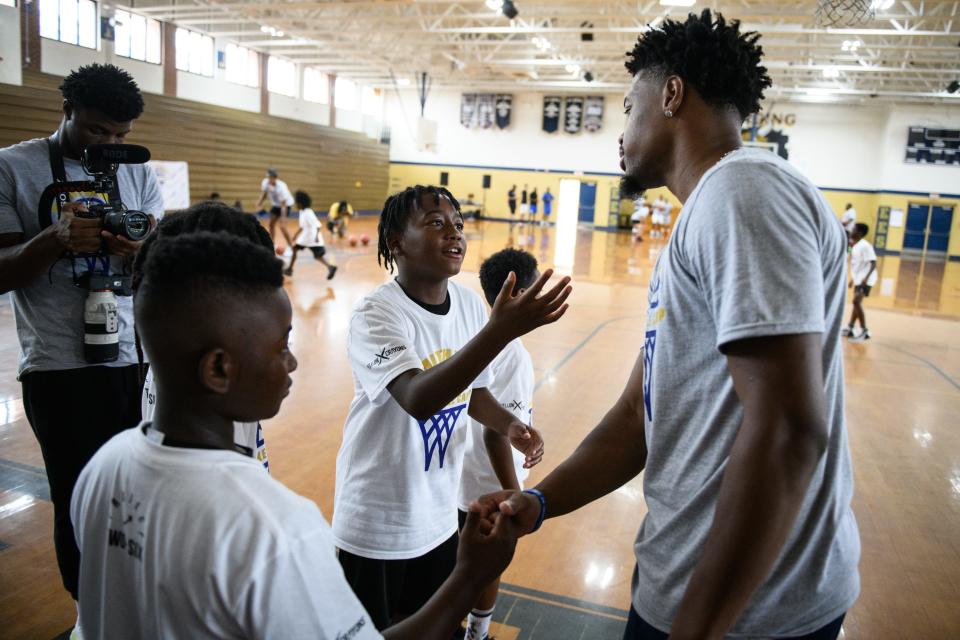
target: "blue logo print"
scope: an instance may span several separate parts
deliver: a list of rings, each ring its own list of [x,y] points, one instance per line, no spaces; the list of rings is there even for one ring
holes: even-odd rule
[[[441,410],[438,414],[424,421],[418,421],[424,445],[425,459],[424,471],[429,471],[435,450],[439,452],[439,468],[443,468],[446,451],[452,434],[460,415],[466,408],[467,404],[463,404]]]

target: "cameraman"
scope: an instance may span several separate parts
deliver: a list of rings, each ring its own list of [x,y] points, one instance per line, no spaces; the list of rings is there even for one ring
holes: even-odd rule
[[[64,586],[77,599],[79,556],[69,515],[70,498],[79,473],[98,448],[119,431],[135,426],[140,421],[140,385],[134,341],[132,298],[118,296],[119,358],[104,365],[90,366],[84,355],[84,311],[88,290],[82,286],[84,274],[123,275],[140,244],[102,229],[102,219],[77,217],[88,210],[86,205],[104,204],[103,194],[84,192],[69,194],[53,224],[41,229],[37,207],[42,193],[57,178],[58,157],[62,154],[60,176],[71,182],[91,180],[78,161],[87,145],[122,143],[144,108],[139,88],[128,74],[115,66],[94,64],[72,72],[61,84],[63,117],[57,131],[48,139],[33,139],[0,150],[0,292],[10,291],[21,351],[18,369],[26,415],[40,444],[54,507],[54,543]],[[145,165],[122,164],[117,173],[118,192],[127,208],[151,214],[151,227],[163,211],[162,197],[154,172]],[[101,252],[97,257],[73,256]]]

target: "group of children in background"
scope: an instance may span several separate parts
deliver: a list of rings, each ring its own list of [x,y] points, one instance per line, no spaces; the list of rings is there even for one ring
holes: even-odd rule
[[[631,215],[632,231],[634,239],[641,243],[649,220],[651,238],[664,238],[668,236],[672,225],[671,213],[673,206],[662,194],[651,204],[644,194],[634,202],[634,210]]]
[[[542,436],[532,427],[533,367],[519,337],[565,315],[569,277],[545,290],[552,271],[540,274],[531,254],[507,248],[483,262],[479,279],[491,312],[475,292],[450,280],[459,273],[467,247],[459,204],[447,189],[416,186],[388,198],[379,223],[378,260],[397,276],[359,301],[350,320],[347,350],[356,386],[338,456],[333,525],[329,526],[315,505],[270,477],[260,421],[275,416],[289,390],[297,363],[288,345],[292,313],[270,235],[255,219],[217,202],[206,202],[164,218],[140,250],[134,265],[137,328],[151,369],[143,393],[143,424],[111,439],[83,469],[70,510],[82,556],[78,627],[92,637],[186,637],[451,638],[467,616],[466,639],[486,639],[500,575],[512,556],[517,537],[507,517],[482,522],[469,504],[482,494],[517,487],[544,453]],[[302,225],[295,244],[303,248],[319,227],[306,194],[297,193]]]
[[[526,183],[520,193],[520,221],[532,223],[536,222],[539,207],[542,202],[542,214],[541,225],[545,226],[549,224],[554,196],[551,192],[549,187],[545,189],[544,193],[540,196],[536,187],[529,191]],[[517,195],[517,185],[512,185],[508,193],[508,205],[511,221],[516,214],[518,202]]]

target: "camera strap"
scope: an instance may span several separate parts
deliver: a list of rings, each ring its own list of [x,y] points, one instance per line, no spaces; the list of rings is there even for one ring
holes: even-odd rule
[[[58,134],[56,133],[46,139],[49,153],[49,159],[51,171],[54,182],[60,183],[67,182],[62,150],[59,140]],[[58,210],[58,214],[62,212],[63,199],[58,196],[55,200]]]

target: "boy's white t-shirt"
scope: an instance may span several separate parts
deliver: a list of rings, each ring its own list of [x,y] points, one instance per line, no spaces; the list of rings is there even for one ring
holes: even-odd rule
[[[70,513],[81,555],[79,617],[85,638],[277,638],[367,639],[382,638],[348,585],[338,561],[328,526],[317,506],[264,473],[258,463],[233,451],[172,447],[161,444],[163,435],[142,425],[117,434],[96,453],[80,475],[73,494]]]
[[[320,230],[321,229],[319,221],[314,211],[310,208],[305,208],[300,210],[299,215],[299,226],[302,232],[297,239],[296,243],[301,246],[306,247],[321,247],[325,245]]]
[[[535,382],[533,364],[530,355],[519,338],[509,344],[490,365],[493,380],[488,389],[501,405],[526,425],[532,426],[533,400]],[[502,489],[489,458],[483,439],[483,425],[470,419],[459,494],[459,509],[466,512],[471,502],[479,497]],[[524,468],[525,455],[512,448],[515,471],[521,488],[530,471]]]
[[[851,276],[855,285],[860,285],[865,284],[871,287],[875,285],[878,278],[878,274],[875,268],[865,283],[864,282],[871,267],[871,262],[877,259],[875,251],[872,245],[862,237],[853,247],[851,251]]]
[[[259,422],[248,423],[234,422],[234,443],[250,452],[250,456],[262,464],[263,468],[269,472],[269,465],[262,427]],[[145,377],[141,401],[142,420],[147,421],[152,421],[156,410],[157,402],[157,393],[154,385],[153,370],[149,368]]]
[[[264,178],[261,184],[261,189],[266,192],[269,199],[273,207],[279,207],[285,204],[289,207],[294,204],[294,199],[287,185],[283,180],[277,179],[276,184],[271,186],[269,179]]]
[[[398,404],[386,388],[398,375],[410,370],[431,368],[449,359],[480,331],[487,321],[486,307],[479,295],[451,281],[447,284],[451,305],[447,314],[439,316],[423,308],[407,296],[394,279],[359,301],[351,317],[347,349],[355,384],[355,394],[345,423],[343,440],[337,459],[335,500],[332,527],[336,546],[358,556],[374,559],[411,559],[433,550],[456,532],[459,481],[466,444],[469,404],[473,388],[488,387],[492,381],[489,368],[436,415],[421,424]]]

